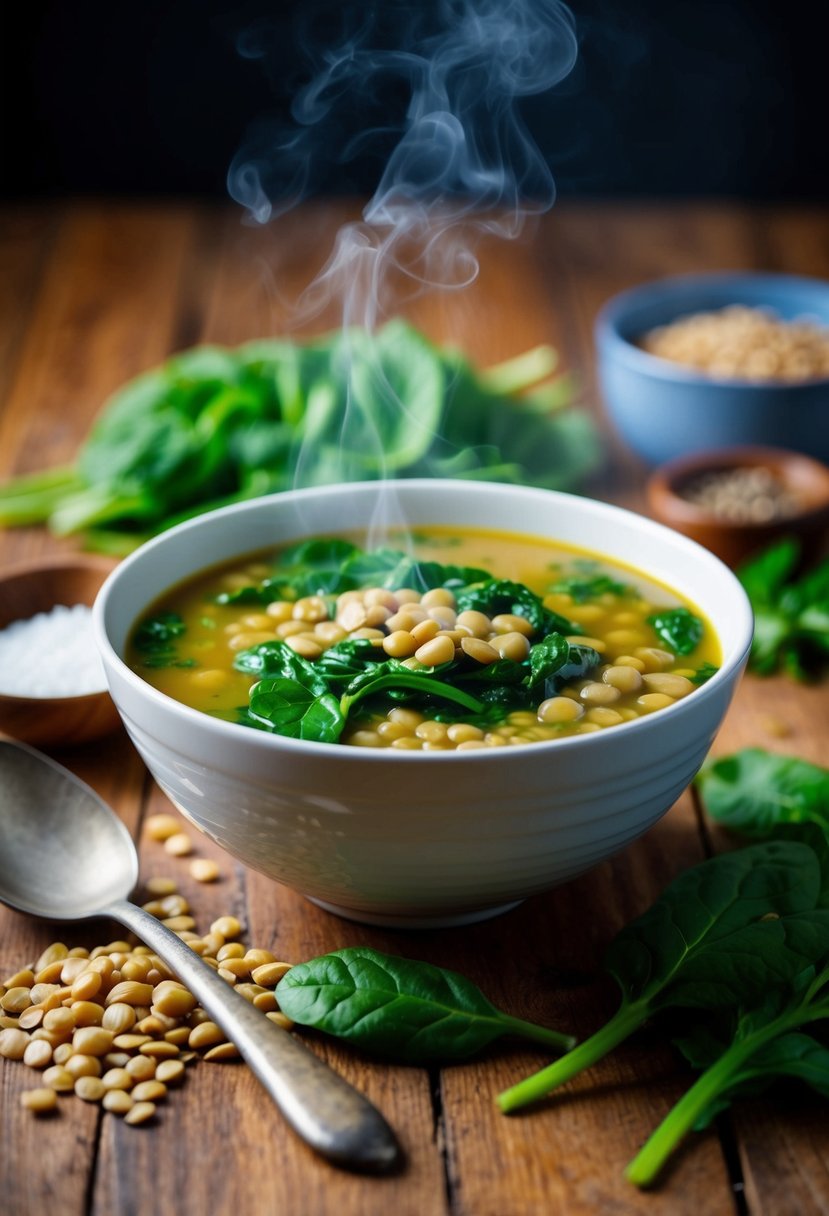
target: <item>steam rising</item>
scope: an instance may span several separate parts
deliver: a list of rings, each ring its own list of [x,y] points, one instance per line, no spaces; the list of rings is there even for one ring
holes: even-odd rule
[[[478,274],[477,243],[485,232],[512,239],[521,233],[527,217],[550,208],[556,191],[550,170],[523,123],[516,101],[550,89],[566,76],[575,63],[577,45],[572,14],[560,0],[439,0],[435,3],[384,1],[370,7],[361,5],[341,10],[349,20],[358,12],[363,24],[333,47],[308,46],[316,71],[292,102],[293,128],[279,132],[261,130],[236,157],[229,172],[229,192],[261,224],[283,213],[313,189],[331,158],[343,163],[381,142],[396,140],[361,220],[340,229],[325,267],[304,294],[299,306],[307,318],[334,295],[342,299],[344,333],[353,325],[374,331],[404,295],[430,287],[457,289],[472,283]],[[354,115],[364,115],[373,108],[387,110],[363,130],[348,130]],[[239,49],[249,57],[267,57],[267,48],[252,34]],[[401,119],[390,125],[391,101],[408,99]],[[342,425],[348,429],[354,402],[349,399]],[[302,484],[302,458],[299,454],[296,483]],[[365,440],[366,418],[358,420]]]

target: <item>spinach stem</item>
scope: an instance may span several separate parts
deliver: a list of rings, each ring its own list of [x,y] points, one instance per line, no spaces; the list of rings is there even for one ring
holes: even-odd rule
[[[522,1037],[548,1045],[563,1051],[570,1051],[575,1045],[577,1041],[575,1036],[562,1033],[513,1016],[504,1014],[499,1018],[506,1030],[511,1031]]]
[[[540,1099],[562,1084],[599,1060],[637,1029],[647,1017],[648,1009],[645,1002],[622,1005],[615,1015],[597,1032],[551,1065],[497,1095],[496,1101],[502,1113],[508,1113]]]
[[[758,1050],[781,1035],[811,1022],[822,1020],[829,1016],[829,1004],[811,1005],[813,998],[827,982],[827,974],[824,970],[816,978],[803,998],[794,1009],[788,1010],[760,1029],[731,1045],[717,1061],[705,1071],[672,1109],[625,1170],[627,1179],[642,1189],[653,1184],[669,1157],[718,1095],[728,1091],[741,1080],[740,1074],[744,1066]]]
[[[784,1028],[790,1028],[793,1018],[789,1015],[777,1019],[751,1036],[732,1044],[716,1062],[705,1071],[672,1109],[625,1170],[626,1179],[642,1189],[653,1184],[669,1157],[719,1094],[731,1088],[738,1079],[742,1067],[759,1048],[779,1035]]]
[[[45,522],[66,495],[80,489],[84,484],[73,468],[68,466],[40,473],[23,475],[10,481],[0,488],[0,524],[14,526]]]
[[[407,687],[455,702],[475,713],[483,712],[484,706],[480,701],[460,689],[441,681],[435,680],[430,676],[412,672],[410,676],[396,672],[392,674],[382,675],[367,683],[353,694],[342,696],[340,703],[340,709],[344,719],[356,703],[365,697],[387,688]]]
[[[554,371],[558,361],[557,353],[551,346],[543,344],[478,373],[479,377],[490,391],[506,395],[518,392],[546,378]]]

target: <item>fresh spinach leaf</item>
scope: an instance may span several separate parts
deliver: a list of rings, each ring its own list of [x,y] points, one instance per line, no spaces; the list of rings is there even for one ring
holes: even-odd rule
[[[771,753],[759,748],[750,748],[706,763],[696,780],[704,805],[711,816],[728,827],[754,837],[768,836],[781,823],[816,822],[829,836],[829,770],[796,757]]]
[[[647,618],[659,637],[676,655],[689,655],[701,642],[703,635],[703,625],[701,620],[687,608],[679,607],[674,609],[663,610],[652,615]]]
[[[571,1037],[504,1014],[491,1004],[476,986],[459,974],[426,963],[384,954],[366,947],[341,949],[291,968],[277,986],[276,993],[281,1010],[294,1021],[348,1041],[360,1047],[406,1063],[458,1060],[468,1057],[504,1034],[517,1034],[561,1051],[573,1044]]]
[[[88,530],[111,552],[125,552],[161,529],[213,507],[302,484],[317,485],[380,477],[391,472],[400,477],[450,475],[573,489],[602,459],[597,433],[587,414],[570,407],[573,388],[566,376],[538,385],[539,369],[550,368],[549,348],[541,347],[509,362],[508,374],[476,372],[456,351],[439,349],[411,327],[396,319],[374,334],[359,330],[339,331],[303,344],[263,339],[232,350],[199,346],[124,385],[105,405],[73,467],[13,480],[0,490],[0,524],[46,522],[60,534]]]
[[[829,1020],[829,953],[825,924],[815,924],[812,945],[801,970],[758,999],[746,999],[714,1020],[714,1028],[678,1041],[678,1045],[694,1064],[707,1063],[705,1071],[670,1112],[626,1169],[626,1177],[637,1186],[648,1187],[655,1181],[668,1158],[690,1129],[706,1127],[714,1116],[727,1107],[735,1097],[758,1094],[780,1077],[796,1077],[829,1097],[829,1049],[802,1032],[801,1027]]]
[[[800,546],[791,538],[781,541],[738,569],[737,574],[750,598],[755,619],[755,629],[750,658],[750,669],[764,676],[782,669],[799,681],[807,681],[820,676],[829,658],[829,559],[825,559],[799,580],[793,578],[800,558]]]
[[[826,878],[814,850],[800,841],[769,841],[710,859],[679,876],[646,913],[621,931],[609,948],[604,965],[618,985],[622,998],[619,1009],[603,1028],[556,1063],[498,1095],[500,1109],[510,1112],[543,1096],[604,1056],[653,1015],[675,1007],[706,1009],[738,1008],[753,994],[758,998],[770,988],[801,972],[821,935],[829,935],[829,913],[821,904]]]

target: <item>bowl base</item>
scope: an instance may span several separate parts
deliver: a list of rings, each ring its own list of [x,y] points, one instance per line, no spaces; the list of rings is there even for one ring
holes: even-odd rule
[[[427,916],[413,915],[413,916],[376,913],[341,906],[309,896],[304,896],[313,904],[344,919],[379,927],[419,930],[423,929],[457,927],[468,925],[498,916],[520,905],[524,900],[518,900],[496,906],[464,913]]]

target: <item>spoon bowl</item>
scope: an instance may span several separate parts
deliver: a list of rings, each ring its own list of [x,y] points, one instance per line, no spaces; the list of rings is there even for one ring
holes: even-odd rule
[[[391,1128],[370,1102],[285,1030],[273,1023],[235,991],[171,930],[126,898],[138,878],[138,860],[130,834],[107,805],[85,784],[60,765],[26,745],[0,740],[0,901],[17,910],[49,919],[70,920],[98,916],[111,917],[129,928],[166,963],[232,1041],[295,1131],[316,1151],[338,1166],[370,1172],[385,1172],[399,1164],[401,1152]]]
[[[0,841],[0,900],[21,911],[52,920],[76,920],[96,915],[102,906],[126,898],[138,880],[138,859],[128,830],[97,794],[67,770],[30,748],[0,741]]]

